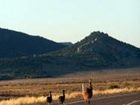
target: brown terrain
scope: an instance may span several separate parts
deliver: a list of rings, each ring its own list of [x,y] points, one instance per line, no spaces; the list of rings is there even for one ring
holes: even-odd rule
[[[54,100],[52,105],[57,105],[54,103],[58,103],[58,96],[62,93],[62,89],[66,90],[66,99],[65,103],[73,105],[85,105],[84,101],[83,103],[83,98],[81,94],[81,85],[84,81],[86,84],[90,78],[92,80],[93,90],[94,97],[93,98],[92,104],[95,105],[140,105],[139,101],[140,99],[140,75],[139,68],[134,68],[132,69],[128,69],[122,70],[116,71],[118,70],[112,70],[96,72],[89,72],[91,71],[81,73],[66,75],[62,77],[53,78],[35,79],[24,79],[18,80],[0,81],[0,105],[45,105],[46,103],[46,96],[48,95],[49,91],[52,91],[53,98]]]

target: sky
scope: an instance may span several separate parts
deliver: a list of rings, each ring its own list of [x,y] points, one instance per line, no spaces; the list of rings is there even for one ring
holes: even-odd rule
[[[82,39],[87,36],[92,32],[95,31],[99,31],[107,33],[111,36],[120,40],[131,44],[136,46],[140,48],[140,0],[0,0],[0,27],[2,28],[6,28],[27,33],[33,35],[39,35],[52,40],[59,42],[72,42],[74,43]]]

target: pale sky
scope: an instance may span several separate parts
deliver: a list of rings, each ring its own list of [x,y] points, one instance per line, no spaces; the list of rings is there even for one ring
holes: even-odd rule
[[[76,42],[82,39],[93,31],[101,31],[110,34],[111,36],[116,38],[120,40],[134,45],[140,48],[140,0],[0,0],[0,27],[2,28],[6,28],[23,32],[33,35],[39,35],[49,39],[51,39],[58,42]]]

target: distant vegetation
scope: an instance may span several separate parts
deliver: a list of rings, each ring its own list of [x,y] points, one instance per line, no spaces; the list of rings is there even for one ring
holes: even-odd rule
[[[65,45],[70,43],[60,44],[56,43],[45,39],[44,38],[36,37],[29,36],[18,32],[9,31],[1,29],[0,32],[0,43],[4,42],[8,42],[2,45],[4,46],[3,48],[1,43],[0,46],[0,57],[1,55],[0,64],[0,79],[5,79],[26,78],[36,78],[49,77],[58,76],[71,73],[83,71],[98,70],[112,68],[120,68],[139,67],[140,65],[140,49],[133,46],[117,40],[111,37],[107,34],[100,32],[94,32],[92,33],[84,39],[77,43],[64,48]],[[23,54],[28,55],[28,54],[31,56],[25,56],[17,57],[18,56]],[[16,58],[8,58],[12,56],[16,56]],[[5,58],[1,57],[3,56],[7,56],[7,58]],[[18,52],[20,53],[15,53]],[[39,54],[42,53],[44,54]]]
[[[118,84],[111,84],[108,89],[113,89],[120,88]]]

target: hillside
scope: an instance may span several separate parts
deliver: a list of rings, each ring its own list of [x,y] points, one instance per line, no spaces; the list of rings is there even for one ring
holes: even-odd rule
[[[118,56],[129,57],[138,57],[136,56],[140,54],[139,53],[140,49],[135,47],[136,46],[133,46],[129,44],[123,42],[111,37],[107,34],[102,32],[96,31],[98,32],[94,32],[89,35],[79,42],[78,42],[74,45],[69,48],[67,48],[60,50],[59,50],[55,52],[49,54],[53,56],[55,55],[58,56],[66,56],[83,55],[87,55],[85,54],[91,55],[108,56],[112,57],[114,54],[114,58],[116,56],[120,57]],[[116,58],[117,60],[117,57]]]
[[[115,68],[122,68],[139,67],[140,65],[140,49],[135,47],[131,45],[120,41],[111,37],[107,34],[100,32],[94,32],[82,40],[71,46],[63,49],[59,50],[43,55],[36,56],[23,58],[9,59],[1,59],[0,62],[0,71],[2,74],[0,75],[1,79],[6,78],[10,79],[19,78],[26,78],[45,77],[50,77],[63,75],[65,74],[78,72],[85,71],[106,69]]]
[[[131,67],[140,66],[140,49],[136,47],[118,40],[111,37],[107,34],[102,32],[94,32],[92,33],[84,39],[72,46],[71,47],[62,49],[55,52],[50,53],[49,56],[53,56],[51,57],[57,56],[72,59],[72,62],[74,62],[77,69],[80,70],[80,69],[89,70],[97,68],[97,69],[102,68],[114,68]]]
[[[73,43],[69,42],[62,42],[60,43],[69,47],[73,45]]]
[[[58,43],[55,42],[44,38],[39,36],[33,36],[23,33],[10,30],[6,29],[1,29],[0,27],[0,58],[18,57],[23,56],[29,56],[34,54],[39,55],[37,54],[47,53],[51,51],[54,51],[65,47],[65,45]]]

